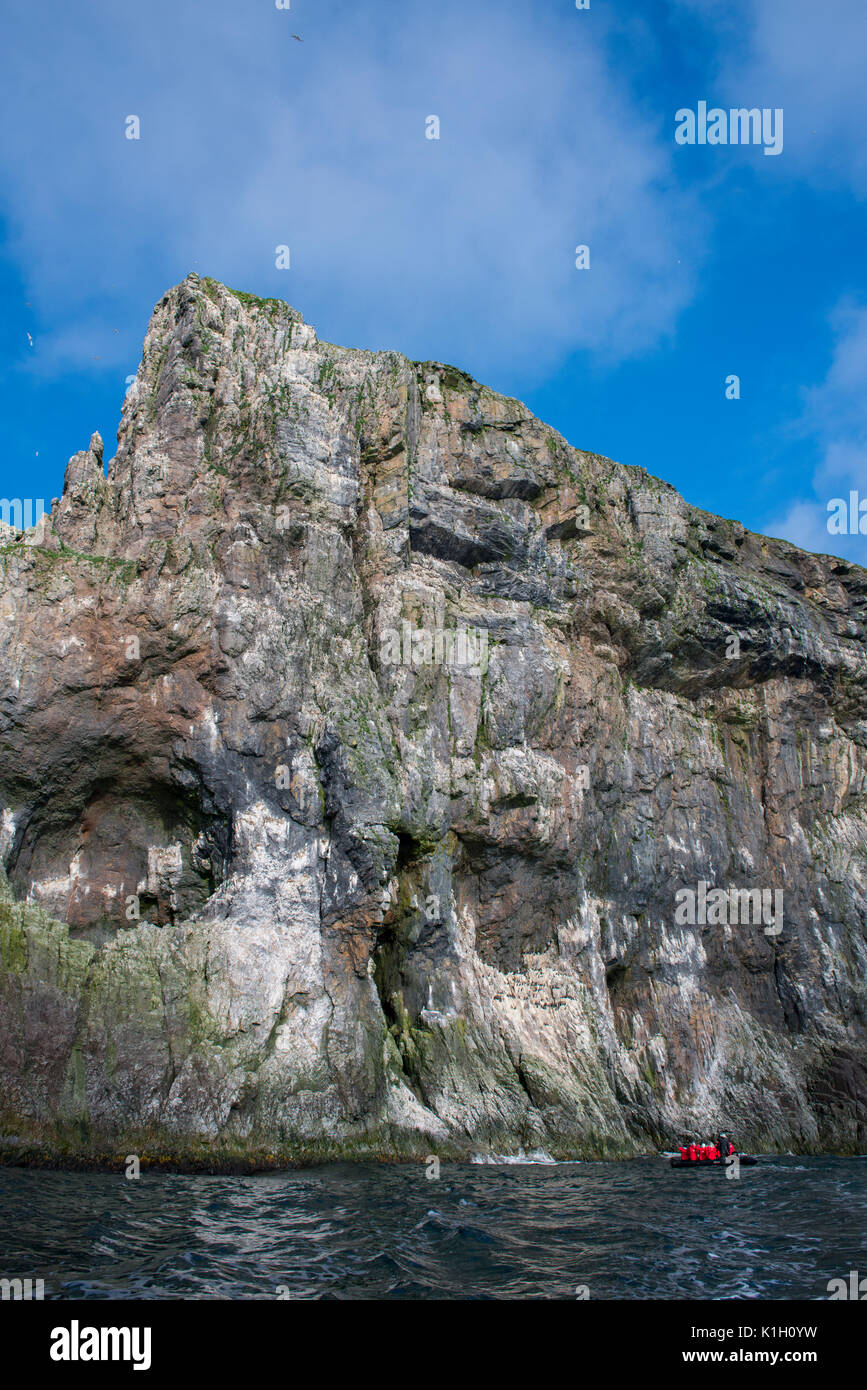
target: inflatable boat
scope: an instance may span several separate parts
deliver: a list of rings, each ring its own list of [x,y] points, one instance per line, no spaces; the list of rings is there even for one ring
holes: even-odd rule
[[[728,1134],[722,1132],[714,1142],[693,1142],[678,1145],[678,1156],[670,1156],[670,1166],[676,1168],[700,1169],[705,1167],[716,1166],[725,1167],[728,1161],[737,1159],[739,1166],[756,1166],[756,1160],[753,1156],[738,1153]]]
[[[743,1154],[729,1155],[728,1159],[720,1157],[714,1158],[699,1158],[695,1159],[678,1157],[673,1157],[669,1159],[671,1168],[700,1170],[715,1167],[725,1167],[727,1162],[737,1160],[739,1166],[756,1166],[757,1160],[754,1156]]]

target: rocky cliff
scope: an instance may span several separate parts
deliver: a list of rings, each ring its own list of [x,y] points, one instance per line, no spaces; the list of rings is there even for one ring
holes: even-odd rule
[[[497,396],[451,366],[330,346],[293,309],[190,276],[156,307],[106,476],[99,437],[69,462],[62,498],[34,529],[2,535],[0,800],[5,871],[0,908],[0,1072],[4,1153],[158,1152],[173,1158],[460,1154],[542,1148],[557,1156],[629,1155],[723,1123],[750,1147],[855,1151],[867,1147],[867,799],[867,572],[801,551],[695,509],[646,472],[574,449],[517,401]]]

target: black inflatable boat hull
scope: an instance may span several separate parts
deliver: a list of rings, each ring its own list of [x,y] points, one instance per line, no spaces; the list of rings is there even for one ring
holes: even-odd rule
[[[681,1169],[703,1169],[715,1167],[725,1167],[726,1159],[700,1160],[683,1160],[678,1157],[670,1159],[670,1167]],[[757,1158],[747,1155],[737,1155],[739,1166],[756,1166]]]

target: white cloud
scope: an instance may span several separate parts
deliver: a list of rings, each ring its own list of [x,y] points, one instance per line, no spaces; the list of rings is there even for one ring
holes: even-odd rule
[[[193,268],[243,287],[288,298],[329,338],[455,360],[480,376],[514,368],[528,384],[580,347],[617,361],[652,346],[673,331],[679,312],[691,300],[702,255],[702,219],[693,199],[671,183],[673,147],[669,128],[654,129],[630,100],[624,76],[613,71],[597,29],[583,28],[580,41],[564,51],[561,29],[527,9],[478,11],[452,0],[430,7],[393,7],[380,28],[366,8],[325,6],[304,18],[304,46],[287,38],[288,12],[213,2],[203,10],[157,2],[145,7],[92,4],[86,34],[68,22],[33,56],[11,71],[0,102],[20,133],[7,152],[4,182],[15,215],[13,247],[27,270],[31,297],[56,317],[79,318],[93,294],[121,294],[131,282],[155,295]],[[274,246],[289,243],[293,269],[282,275],[274,269]],[[125,140],[122,125],[128,113],[141,116],[141,141]],[[441,140],[424,139],[424,118],[434,112],[442,121]],[[574,247],[591,246],[591,270],[575,270]],[[56,273],[61,259],[74,275]]]
[[[780,515],[769,521],[763,528],[763,533],[771,537],[786,540],[804,550],[820,554],[843,554],[848,548],[848,538],[832,536],[827,531],[826,523],[828,514],[823,504],[817,500],[809,501],[795,501]],[[857,555],[851,554],[847,558],[858,559]]]
[[[857,490],[860,499],[867,499],[867,307],[847,300],[836,308],[829,321],[835,339],[830,366],[823,381],[805,393],[805,409],[798,426],[801,432],[815,439],[820,458],[813,480],[813,498],[796,500],[782,515],[766,523],[767,533],[783,537],[809,550],[842,555],[867,566],[867,536],[838,536],[827,532],[828,504],[834,497],[848,501],[850,491]]]
[[[707,0],[675,0],[680,6],[708,24],[717,34],[716,81],[713,93],[701,93],[724,105],[784,108],[786,172],[794,170],[819,187],[848,187],[862,196],[867,190],[867,146],[862,135],[867,121],[867,84],[865,80],[865,54],[867,50],[867,7],[862,0],[740,0],[708,5]]]

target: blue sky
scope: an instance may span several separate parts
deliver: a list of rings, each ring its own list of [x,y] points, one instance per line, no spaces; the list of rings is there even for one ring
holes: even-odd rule
[[[867,140],[867,5],[858,0],[591,0],[587,11],[566,0],[296,0],[285,11],[270,0],[151,0],[143,6],[44,0],[36,7],[5,2],[0,113],[5,138],[0,163],[2,422],[0,495],[50,499],[60,493],[66,460],[98,429],[112,455],[127,375],[135,371],[151,308],[167,288],[193,269],[251,292],[285,298],[329,341],[451,362],[527,405],[577,445],[647,469],[673,484],[693,503],[807,547],[867,563],[867,536],[828,535],[827,502],[856,488],[867,498]],[[675,112],[699,103],[784,110],[784,146],[777,157],[754,145],[677,145]],[[291,269],[275,268],[275,247],[290,245]],[[574,268],[578,244],[590,246],[590,269]],[[141,139],[125,139],[127,116],[139,116]],[[728,375],[740,377],[740,400],[725,399]],[[440,140],[424,138],[430,114],[440,118]]]

